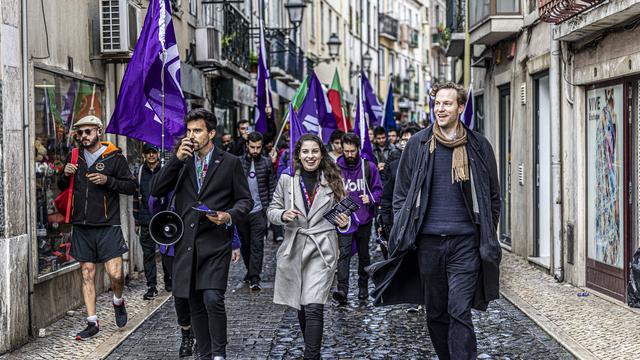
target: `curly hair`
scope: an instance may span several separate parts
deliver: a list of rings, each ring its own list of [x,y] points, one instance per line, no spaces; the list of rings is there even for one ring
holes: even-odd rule
[[[457,93],[457,101],[458,105],[462,105],[466,104],[467,98],[467,94],[463,86],[452,82],[446,82],[442,83],[437,83],[432,86],[431,90],[429,95],[434,99],[439,91],[445,89],[454,89]]]
[[[306,141],[312,141],[318,144],[321,152],[322,158],[318,169],[323,173],[325,178],[334,194],[334,200],[339,201],[346,197],[346,193],[342,179],[341,172],[338,167],[330,156],[323,142],[318,136],[311,134],[303,134],[296,143],[294,151],[294,164],[296,172],[303,169],[302,163],[300,159],[300,155],[302,144]]]

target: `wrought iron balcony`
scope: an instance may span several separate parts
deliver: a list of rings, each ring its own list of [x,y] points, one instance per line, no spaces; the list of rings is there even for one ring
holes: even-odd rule
[[[248,71],[249,67],[250,47],[249,36],[250,24],[238,10],[233,6],[229,4],[224,4],[224,25],[221,43],[222,47],[222,60],[228,60],[239,67]]]
[[[578,14],[587,10],[604,1],[605,0],[539,0],[538,8],[541,21],[558,24],[569,19]]]
[[[392,40],[398,40],[398,34],[399,24],[398,20],[384,13],[380,13],[379,16],[380,35],[388,38]]]
[[[301,48],[293,41],[288,38],[284,32],[280,31],[274,31],[269,41],[270,45],[270,64],[272,77],[277,78],[281,78],[284,80],[294,80],[302,81],[305,73],[305,55]]]

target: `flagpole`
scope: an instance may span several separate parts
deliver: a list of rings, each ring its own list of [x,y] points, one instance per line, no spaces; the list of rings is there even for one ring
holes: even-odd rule
[[[359,121],[359,128],[361,141],[360,152],[364,147],[365,136],[364,135],[364,110],[363,95],[362,72],[360,75],[359,101],[358,105],[360,109],[358,121]],[[366,176],[364,164],[365,159],[363,158],[361,153],[361,168],[363,180],[363,185],[366,184]],[[363,186],[362,193],[366,196],[366,186]]]
[[[161,80],[161,167],[164,167],[165,163],[165,71],[166,59],[167,55],[166,54],[166,50],[163,50],[161,57],[162,59],[162,69],[160,78]]]
[[[273,145],[277,147],[280,139],[282,135],[288,121],[289,121],[289,117],[287,116],[283,122],[281,128],[277,137]]]

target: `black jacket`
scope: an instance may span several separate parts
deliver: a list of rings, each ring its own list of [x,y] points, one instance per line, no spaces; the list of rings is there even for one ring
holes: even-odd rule
[[[191,289],[216,289],[225,290],[227,286],[228,274],[231,258],[231,244],[234,232],[233,226],[217,225],[210,221],[203,213],[195,211],[193,207],[204,203],[209,209],[228,212],[231,216],[234,225],[254,207],[245,174],[238,158],[215,147],[211,155],[207,172],[200,193],[197,187],[195,166],[193,157],[188,157],[184,162],[173,156],[153,178],[151,182],[151,195],[158,197],[165,196],[176,187],[176,183],[180,181],[175,193],[175,209],[184,222],[184,232],[181,240],[176,243],[173,271],[173,296],[188,298]],[[180,177],[183,167],[184,171]]]
[[[148,206],[148,201],[150,194],[151,179],[155,173],[159,172],[160,168],[159,163],[152,171],[145,162],[138,170],[139,171],[135,174],[137,186],[133,199],[133,214],[136,224],[139,225],[148,226],[152,216],[151,212]]]
[[[231,143],[229,151],[232,154],[237,156],[241,156],[245,154],[246,150],[246,142],[244,138],[243,137],[239,137]]]
[[[383,172],[387,178],[383,180],[383,189],[379,212],[381,221],[386,230],[390,230],[393,223],[393,209],[392,205],[394,188],[396,180],[396,175],[400,160],[400,156],[392,160],[391,156],[387,159],[392,161],[387,161]],[[401,155],[401,151],[399,149],[397,155]]]
[[[120,225],[119,194],[131,195],[135,192],[136,182],[129,169],[128,164],[120,149],[111,143],[106,141],[101,144],[108,146],[102,156],[88,169],[82,149],[80,149],[78,159],[78,168],[75,174],[72,205],[71,224],[77,224],[99,226]],[[86,174],[100,172],[108,177],[105,185],[97,185],[89,181]],[[61,190],[69,187],[71,177],[67,177],[63,172],[58,179],[58,185]],[[65,163],[70,162],[70,154]]]
[[[424,304],[424,291],[420,280],[415,247],[415,239],[418,234],[428,206],[430,185],[433,173],[433,155],[428,150],[433,128],[429,127],[412,136],[402,154],[397,173],[393,200],[394,222],[389,241],[390,259],[371,265],[368,270],[376,287],[373,293],[377,306],[403,303]],[[467,129],[468,139],[467,150],[472,181],[465,182],[462,189],[467,207],[472,213],[472,218],[478,227],[480,244],[479,250],[481,259],[480,277],[476,291],[473,308],[486,311],[489,301],[499,298],[499,266],[501,259],[501,250],[497,237],[497,226],[500,214],[500,189],[494,152],[489,142],[480,134]]]
[[[271,160],[265,156],[259,156],[261,157],[255,160],[255,169],[259,190],[262,208],[266,211],[266,210],[270,203],[276,186],[274,169]],[[248,176],[251,168],[251,163],[252,159],[247,155],[239,157],[241,161],[245,176]]]

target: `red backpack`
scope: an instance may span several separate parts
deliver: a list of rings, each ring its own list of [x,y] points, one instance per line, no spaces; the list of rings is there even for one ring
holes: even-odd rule
[[[61,192],[54,201],[54,205],[58,212],[64,216],[65,216],[65,223],[69,223],[70,221],[72,203],[75,174],[71,178],[69,187]],[[79,152],[78,148],[73,148],[71,154],[71,164],[77,165],[78,160]]]

